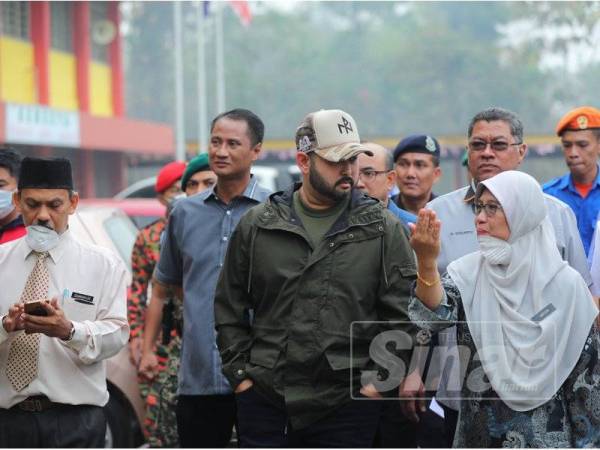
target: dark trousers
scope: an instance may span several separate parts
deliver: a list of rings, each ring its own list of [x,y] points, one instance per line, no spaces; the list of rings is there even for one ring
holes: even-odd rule
[[[375,441],[374,447],[379,448],[446,448],[446,442],[444,420],[429,409],[424,413],[419,414],[419,423],[414,423],[404,416],[400,406],[400,401],[392,400],[386,400],[384,403],[381,420],[378,429]]]
[[[234,395],[205,395],[200,396],[179,395],[177,406],[177,427],[181,448],[223,448],[227,446],[231,438],[232,432],[236,417],[236,405]]]
[[[450,408],[442,404],[441,406],[443,407],[445,419],[445,428],[446,442],[449,448],[451,448],[453,443],[456,429],[458,420],[458,411]]]
[[[83,405],[61,405],[39,412],[30,412],[17,409],[0,409],[0,448],[104,448],[106,425],[106,420],[103,409],[97,406]]]
[[[353,400],[341,406],[328,416],[305,428],[298,430],[293,430],[286,412],[270,402],[252,388],[236,395],[238,410],[238,429],[241,448],[359,448],[371,447],[381,412],[381,402],[374,400]]]

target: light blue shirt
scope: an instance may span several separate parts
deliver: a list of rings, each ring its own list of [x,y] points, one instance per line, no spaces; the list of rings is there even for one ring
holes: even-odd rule
[[[216,335],[214,321],[214,294],[231,235],[244,213],[254,206],[266,200],[270,192],[258,185],[256,180],[253,176],[243,195],[234,199],[227,205],[219,199],[213,188],[178,202],[169,218],[155,274],[158,281],[165,284],[182,285],[184,294],[183,339],[179,377],[179,386],[178,393],[182,395],[210,395],[231,393],[230,385],[222,373],[222,365],[216,342]]]
[[[553,179],[543,185],[544,192],[561,200],[570,206],[576,216],[579,233],[583,243],[586,254],[590,253],[590,247],[596,224],[596,220],[600,209],[600,168],[598,168],[597,176],[590,191],[585,198],[581,196],[575,187],[570,173],[558,178]]]

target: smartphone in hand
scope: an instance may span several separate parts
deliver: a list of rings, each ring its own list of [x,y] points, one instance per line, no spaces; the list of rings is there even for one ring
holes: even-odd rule
[[[38,316],[47,316],[48,314],[42,303],[44,303],[41,301],[37,301],[33,302],[25,303],[24,308],[25,313],[28,314]]]

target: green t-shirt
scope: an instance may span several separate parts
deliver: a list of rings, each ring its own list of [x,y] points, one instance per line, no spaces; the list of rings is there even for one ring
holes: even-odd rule
[[[324,236],[331,228],[348,204],[350,196],[341,202],[331,208],[324,210],[315,210],[308,207],[302,202],[299,191],[295,191],[293,195],[293,206],[311,240],[314,249],[318,246],[322,240]]]

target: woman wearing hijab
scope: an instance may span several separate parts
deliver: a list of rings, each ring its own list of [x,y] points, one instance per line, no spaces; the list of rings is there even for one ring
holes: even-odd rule
[[[586,284],[579,274],[562,260],[557,248],[551,223],[547,217],[542,190],[533,178],[521,172],[507,171],[480,183],[476,193],[475,220],[480,249],[451,263],[441,280],[438,274],[436,262],[440,247],[439,238],[440,223],[432,210],[420,210],[417,225],[412,227],[411,243],[417,256],[418,274],[414,297],[409,308],[410,317],[423,328],[434,331],[457,324],[458,345],[469,354],[468,360],[461,357],[461,369],[466,368],[462,386],[462,400],[454,447],[600,447],[600,335],[593,324],[598,312]]]

